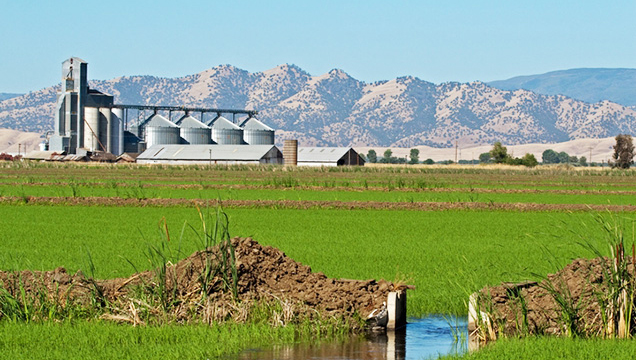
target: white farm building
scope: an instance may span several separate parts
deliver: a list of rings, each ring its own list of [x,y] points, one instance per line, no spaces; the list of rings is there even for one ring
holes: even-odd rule
[[[297,160],[297,166],[331,166],[354,165],[364,166],[365,160],[353,149],[349,147],[298,147]]]
[[[204,145],[172,144],[174,145],[155,145],[150,147],[137,157],[137,163],[144,164],[283,164],[283,158],[281,151],[275,145],[220,145],[216,144]]]

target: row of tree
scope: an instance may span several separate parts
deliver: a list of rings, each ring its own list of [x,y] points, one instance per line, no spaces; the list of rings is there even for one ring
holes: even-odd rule
[[[410,149],[410,161],[405,158],[400,158],[393,156],[392,150],[388,149],[385,151],[382,158],[378,159],[376,151],[372,149],[368,151],[366,157],[367,161],[371,163],[378,163],[403,164],[407,163],[412,164],[416,164],[420,163],[419,156],[419,149]],[[432,164],[434,162],[430,159],[427,159],[424,163],[430,160]]]
[[[529,167],[533,167],[539,164],[534,155],[527,153],[521,158],[514,158],[508,154],[506,147],[499,142],[495,142],[492,149],[489,152],[480,154],[479,159],[479,163],[491,163],[517,165],[523,165]],[[634,146],[630,135],[621,134],[615,137],[616,143],[614,147],[613,161],[609,163],[613,167],[628,169],[633,164],[634,152]],[[409,159],[395,157],[390,149],[385,150],[382,158],[378,159],[376,151],[371,149],[366,156],[366,160],[371,163],[407,164],[416,164],[420,163],[418,149],[411,149]],[[557,152],[551,149],[543,151],[542,159],[543,164],[578,164],[582,166],[587,166],[587,159],[584,155],[579,158],[575,156],[571,156],[565,152]],[[427,159],[422,163],[429,164],[434,164],[433,159]],[[444,163],[452,163],[452,161],[448,161]]]
[[[514,158],[507,152],[507,148],[500,143],[502,142],[495,142],[492,149],[489,152],[480,154],[479,159],[481,163],[495,163],[500,164],[519,165],[523,165],[529,167],[533,167],[539,164],[534,155],[529,153],[525,154],[522,158]]]

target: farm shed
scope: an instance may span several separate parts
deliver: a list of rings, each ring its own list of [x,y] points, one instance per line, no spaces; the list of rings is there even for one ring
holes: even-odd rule
[[[354,165],[363,166],[365,162],[355,150],[349,147],[298,147],[297,161],[297,165],[302,166],[331,166]]]
[[[153,145],[137,157],[137,163],[146,164],[260,164],[282,164],[283,160],[281,151],[275,145],[190,145],[179,144],[175,145]]]

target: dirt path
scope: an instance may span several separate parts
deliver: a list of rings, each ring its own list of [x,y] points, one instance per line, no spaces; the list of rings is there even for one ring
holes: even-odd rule
[[[0,197],[0,203],[7,204],[55,205],[76,206],[112,206],[153,207],[188,206],[212,206],[221,205],[228,208],[265,208],[288,209],[335,209],[358,210],[404,210],[427,211],[460,210],[483,210],[520,211],[524,212],[539,211],[602,211],[625,212],[636,212],[636,205],[608,205],[564,204],[505,203],[467,202],[389,202],[367,201],[320,201],[276,200],[227,200],[177,199],[138,199],[110,197],[28,197]]]

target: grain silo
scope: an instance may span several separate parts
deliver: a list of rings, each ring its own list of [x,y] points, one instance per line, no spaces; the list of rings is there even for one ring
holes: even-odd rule
[[[121,155],[124,151],[124,115],[123,109],[119,108],[113,108],[111,111],[111,139],[110,137],[111,150],[110,152],[116,155]]]
[[[158,144],[180,144],[180,130],[178,126],[159,114],[155,114],[146,120],[143,124],[143,129],[139,129],[142,133],[147,147]]]
[[[218,144],[223,145],[236,145],[243,144],[243,130],[238,126],[222,116],[219,116],[210,123],[210,127],[212,128],[212,141]]]
[[[92,107],[85,107],[84,112],[85,119],[84,142],[83,140],[84,146],[87,150],[92,151],[105,150],[100,147],[100,129],[101,131],[100,122],[100,113],[98,108]]]
[[[243,129],[243,134],[244,142],[250,145],[273,145],[275,140],[275,131],[271,128],[253,117],[250,117],[241,124],[241,128]]]
[[[210,144],[212,143],[211,136],[211,128],[195,118],[191,116],[186,114],[175,123],[180,127],[180,135],[183,141],[187,144],[195,145]]]

